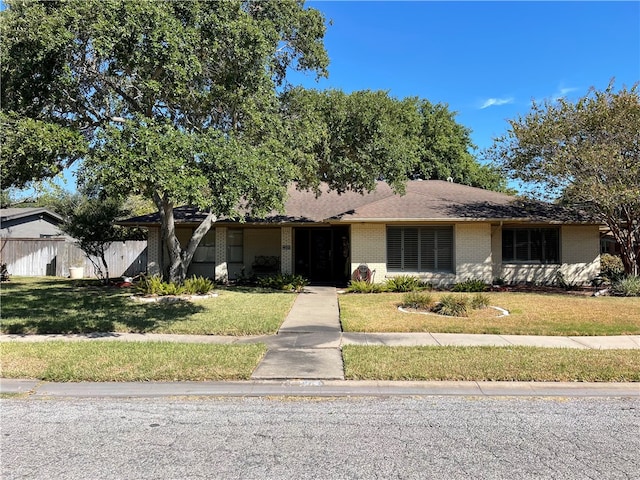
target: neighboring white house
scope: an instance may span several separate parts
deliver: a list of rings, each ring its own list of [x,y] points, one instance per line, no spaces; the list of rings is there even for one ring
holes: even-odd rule
[[[587,284],[599,274],[600,237],[598,224],[579,212],[542,202],[527,202],[508,195],[444,181],[409,181],[404,195],[395,194],[387,184],[380,182],[375,191],[367,194],[324,192],[317,198],[314,193],[290,188],[284,212],[271,214],[264,220],[246,219],[242,222],[220,219],[202,241],[188,273],[202,275],[223,281],[243,275],[264,274],[278,271],[303,275],[313,282],[343,283],[352,278],[361,264],[366,264],[376,283],[397,275],[414,275],[435,285],[448,285],[468,279],[478,279],[489,283],[499,278],[508,283],[552,283],[560,271],[567,282]],[[148,273],[159,273],[167,261],[166,253],[161,245],[159,216],[155,214],[128,219],[123,224],[148,228]],[[177,235],[184,246],[204,214],[190,207],[175,208]]]

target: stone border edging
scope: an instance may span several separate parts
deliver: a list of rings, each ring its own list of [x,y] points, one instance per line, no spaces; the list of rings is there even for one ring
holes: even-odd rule
[[[141,303],[175,303],[183,301],[191,301],[202,300],[210,298],[214,298],[220,295],[216,293],[205,295],[186,295],[178,296],[170,295],[149,297],[141,296],[131,296],[130,299],[136,302]]]
[[[410,311],[399,305],[398,309],[400,312],[410,314],[416,314],[431,315],[440,317],[457,318],[465,318],[463,317],[456,317],[448,315],[441,315],[433,312],[427,311]],[[489,306],[486,308],[491,308],[496,310],[502,313],[494,318],[500,318],[505,317],[510,315],[509,311],[500,307],[494,306]]]

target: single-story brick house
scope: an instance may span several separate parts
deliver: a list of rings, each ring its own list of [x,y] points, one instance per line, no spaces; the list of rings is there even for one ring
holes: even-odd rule
[[[394,194],[389,186],[380,181],[375,191],[367,194],[326,192],[317,197],[313,193],[290,188],[284,212],[272,214],[263,220],[246,219],[242,222],[220,219],[203,239],[188,273],[224,280],[278,272],[300,274],[315,282],[345,283],[365,263],[377,283],[395,275],[408,274],[417,276],[436,285],[447,285],[468,279],[480,279],[486,282],[501,279],[508,283],[552,283],[560,270],[568,282],[586,284],[599,274],[600,237],[598,224],[578,212],[542,202],[526,202],[508,195],[444,181],[409,181],[404,195]],[[148,273],[160,273],[166,254],[161,245],[159,214],[132,218],[120,223],[148,228]],[[204,215],[192,207],[180,207],[175,210],[177,236],[184,245]]]

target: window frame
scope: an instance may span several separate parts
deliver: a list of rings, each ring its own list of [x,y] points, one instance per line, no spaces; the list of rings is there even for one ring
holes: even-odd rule
[[[561,227],[530,227],[532,226],[524,227],[517,226],[515,227],[503,227],[502,232],[501,247],[502,263],[509,264],[556,265],[561,264]],[[526,248],[526,259],[522,252],[522,248]],[[510,255],[505,254],[506,250],[511,250]],[[534,237],[535,234],[539,235],[539,240]],[[510,244],[505,243],[509,240],[510,236]],[[536,249],[540,250],[536,255]],[[526,233],[526,239],[523,238]]]
[[[227,262],[229,264],[244,264],[244,229],[240,228],[227,228],[227,240],[226,244]],[[231,240],[236,240],[235,242]]]
[[[386,267],[388,272],[392,273],[399,272],[424,273],[455,273],[455,230],[453,225],[439,225],[435,226],[417,225],[413,226],[407,225],[386,225]],[[430,254],[427,249],[430,245],[434,245]],[[391,251],[398,248],[400,251]]]

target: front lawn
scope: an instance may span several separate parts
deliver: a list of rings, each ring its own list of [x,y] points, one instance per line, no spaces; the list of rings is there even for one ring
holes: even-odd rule
[[[473,312],[469,317],[451,317],[400,312],[397,307],[402,302],[403,294],[393,293],[369,294],[344,294],[339,296],[341,321],[344,331],[357,332],[429,332],[452,333],[581,336],[640,334],[640,298],[626,297],[595,297],[561,294],[519,293],[485,293],[490,299],[490,304],[507,309],[511,315],[498,318],[499,312],[492,310],[481,310]],[[442,293],[432,292],[436,300]]]
[[[238,335],[275,334],[295,301],[295,294],[275,292],[264,292],[253,289],[218,289],[219,297],[189,302],[140,304],[128,298],[135,292],[131,288],[122,289],[99,286],[92,280],[69,280],[50,277],[40,278],[12,278],[11,282],[2,283],[0,294],[2,321],[0,328],[1,333],[26,334],[113,332]]]
[[[2,350],[2,378],[27,378],[58,382],[156,381],[194,381],[247,380],[266,352],[266,346],[261,344],[234,345],[185,344],[165,342],[112,342],[108,341],[70,342],[55,341],[38,343],[24,342],[3,342],[0,346]]]
[[[640,382],[640,350],[592,350],[522,347],[393,347],[347,345],[342,348],[345,368],[345,378],[351,380],[407,380],[424,381],[428,380],[473,381],[501,381],[606,382]]]

